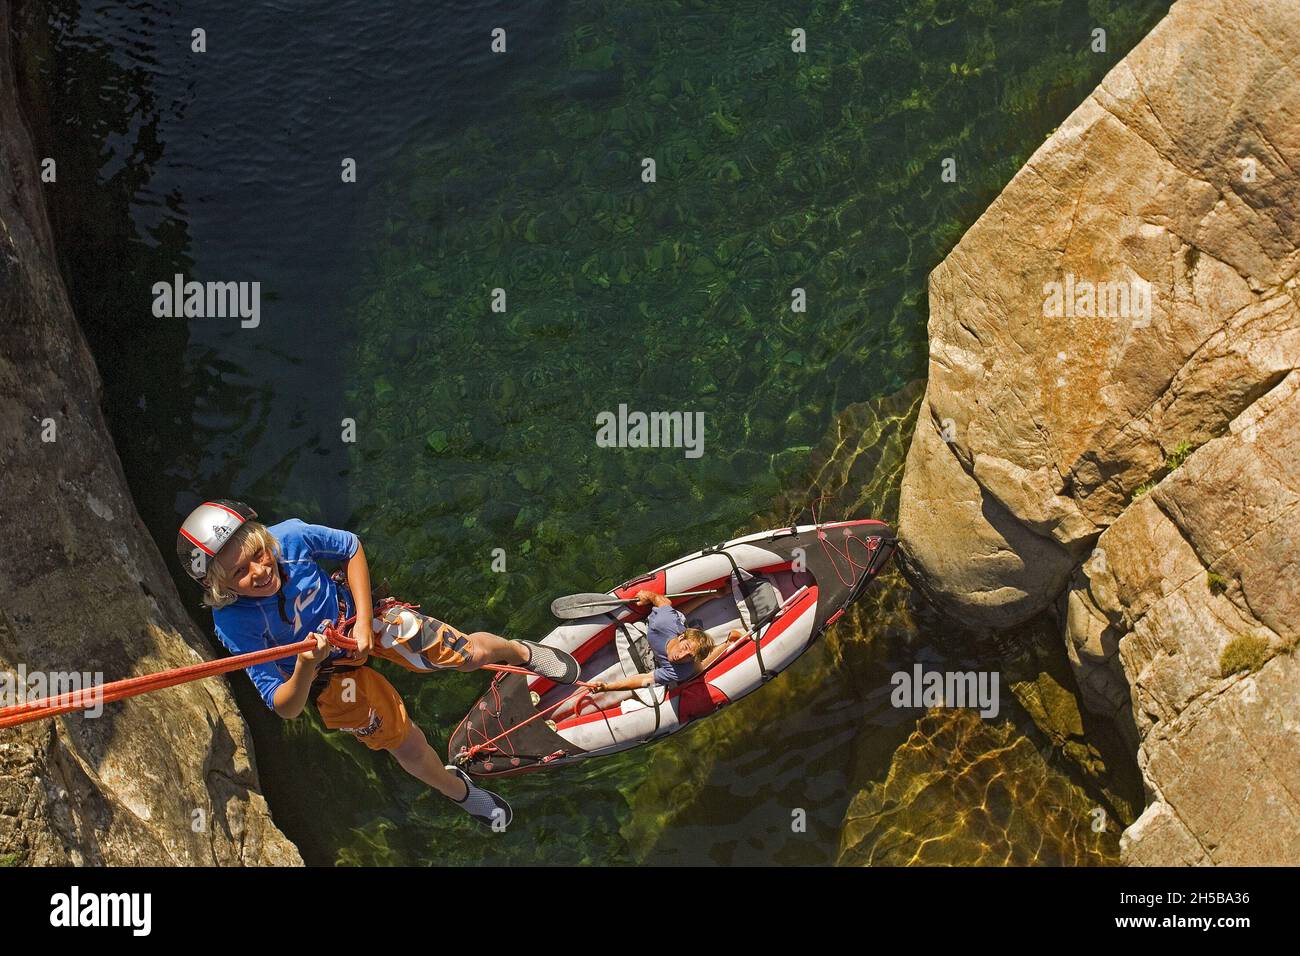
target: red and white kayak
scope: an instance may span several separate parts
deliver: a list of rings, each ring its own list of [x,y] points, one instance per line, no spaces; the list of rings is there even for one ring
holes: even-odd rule
[[[497,776],[572,764],[588,757],[611,754],[664,737],[754,691],[794,662],[843,612],[887,563],[897,544],[892,528],[880,521],[861,520],[790,527],[756,533],[704,549],[628,581],[608,593],[626,599],[645,589],[664,595],[690,591],[717,591],[713,595],[673,600],[690,625],[704,630],[715,645],[725,643],[733,628],[747,633],[702,674],[669,689],[657,684],[629,694],[626,699],[597,710],[591,700],[567,700],[583,690],[534,675],[501,673],[453,733],[449,750],[455,763],[476,776]],[[634,604],[558,626],[540,642],[570,652],[582,666],[580,680],[610,682],[655,668],[645,636],[648,609]]]

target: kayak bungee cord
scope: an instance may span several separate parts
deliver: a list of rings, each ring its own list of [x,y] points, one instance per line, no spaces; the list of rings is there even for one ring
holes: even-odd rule
[[[503,728],[502,733],[471,745],[455,756],[455,761],[460,765],[473,759],[477,754],[486,750],[507,756],[517,763],[521,755],[513,751],[508,754],[496,745],[498,741],[506,740],[509,736],[528,724],[554,711],[568,702],[578,700],[589,692],[592,686],[590,682],[578,681],[579,690],[538,711],[531,716],[509,728]],[[486,716],[497,719],[500,726],[500,697],[497,688],[498,678],[494,678],[491,687],[498,706],[497,712]],[[540,758],[545,763],[563,753],[562,751]],[[478,735],[487,738],[486,719],[484,728]],[[467,732],[474,732],[472,728],[467,728]],[[481,705],[483,709],[486,713],[486,705]]]
[[[312,650],[316,645],[316,635],[294,643],[125,679],[0,708],[0,729],[12,727],[172,687],[264,663],[276,661]],[[355,615],[333,624],[326,624],[321,632],[332,646],[355,653],[358,643],[346,634],[355,623]],[[484,669],[532,676],[532,672],[523,668],[501,664],[485,664]],[[413,609],[420,606],[388,599],[376,607],[376,612],[385,612],[394,607]]]
[[[842,550],[829,542],[826,532],[822,529],[817,512],[818,505],[830,496],[822,494],[810,504],[813,523],[817,530],[817,536],[828,562],[842,585],[851,586],[856,577],[857,572],[869,570],[876,553],[877,546],[874,537],[865,541],[846,531],[846,542]],[[864,565],[857,565],[850,552],[850,544],[856,542],[868,550],[868,562]],[[849,571],[847,580],[841,572],[837,557],[847,561]]]

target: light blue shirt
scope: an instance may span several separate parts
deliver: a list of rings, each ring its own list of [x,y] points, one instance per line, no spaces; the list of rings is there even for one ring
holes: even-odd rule
[[[682,633],[687,627],[684,616],[674,608],[667,606],[656,606],[647,617],[647,640],[653,654],[656,666],[652,676],[656,683],[669,686],[688,680],[696,674],[696,667],[693,659],[677,662],[669,661],[667,649],[668,642]]]

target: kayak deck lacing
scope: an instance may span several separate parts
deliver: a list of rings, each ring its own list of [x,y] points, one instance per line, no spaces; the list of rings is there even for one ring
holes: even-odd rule
[[[830,496],[821,495],[811,503],[812,518],[817,530],[817,536],[828,562],[842,585],[851,589],[856,582],[858,572],[866,572],[870,570],[879,546],[877,537],[873,537],[863,540],[850,533],[845,535],[845,543],[842,549],[831,543],[826,533],[821,527],[817,512],[818,504]],[[867,564],[857,564],[851,553],[851,545],[854,541],[867,550]],[[847,579],[841,571],[839,560],[846,562],[848,567]]]
[[[499,675],[490,683],[488,693],[492,699],[491,709],[484,700],[480,700],[478,707],[481,723],[477,728],[469,717],[465,723],[466,739],[471,742],[456,754],[455,759],[459,765],[471,762],[483,755],[500,755],[510,760],[512,766],[517,766],[525,759],[548,763],[568,754],[561,749],[548,755],[524,754],[517,751],[509,737],[522,728],[551,713],[568,703],[579,701],[588,694],[593,685],[586,681],[576,681],[577,689],[571,694],[541,709],[513,726],[507,727],[501,717],[503,702],[498,685],[503,676]],[[536,676],[530,671],[519,668],[510,668],[507,672]],[[488,721],[495,721],[499,732],[493,736]]]

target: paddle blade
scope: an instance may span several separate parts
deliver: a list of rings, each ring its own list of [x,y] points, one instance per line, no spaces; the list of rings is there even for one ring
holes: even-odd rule
[[[593,592],[576,594],[558,598],[551,603],[551,611],[554,617],[560,620],[571,620],[583,618],[615,610],[628,604],[630,600],[614,598],[607,594]]]

